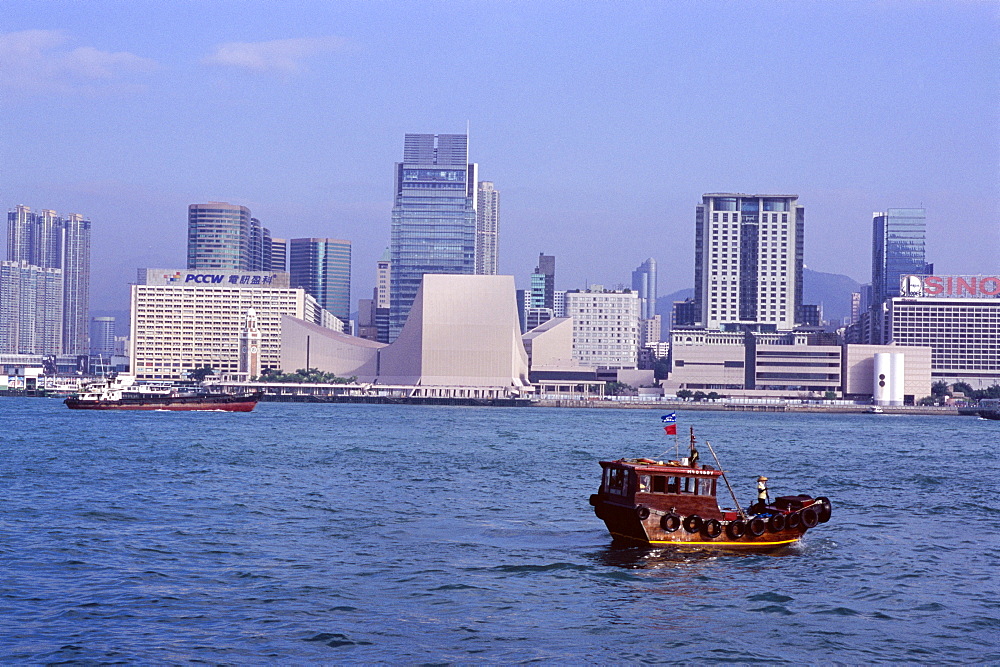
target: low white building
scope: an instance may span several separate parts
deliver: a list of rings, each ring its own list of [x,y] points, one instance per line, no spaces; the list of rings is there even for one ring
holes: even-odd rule
[[[288,273],[257,272],[211,269],[140,269],[137,284],[131,285],[131,322],[129,351],[132,372],[138,379],[183,379],[192,369],[209,366],[217,373],[231,379],[246,379],[256,368],[244,368],[249,357],[262,368],[279,368],[281,359],[281,316],[288,315],[342,331],[343,323],[319,306],[318,302],[303,290],[288,288]],[[260,350],[241,350],[241,339],[246,342],[247,315],[250,310],[255,311]]]

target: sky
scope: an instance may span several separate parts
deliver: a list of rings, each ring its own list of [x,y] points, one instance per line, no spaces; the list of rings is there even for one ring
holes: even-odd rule
[[[693,285],[694,211],[703,193],[797,194],[806,212],[805,265],[870,281],[871,213],[893,207],[927,208],[927,256],[939,274],[1000,274],[1000,2],[543,2],[246,2],[0,1],[0,200],[9,209],[18,204],[84,214],[92,220],[92,309],[127,309],[129,285],[140,267],[184,268],[187,204],[219,200],[246,205],[276,237],[333,237],[353,242],[352,302],[371,295],[376,262],[389,242],[394,163],[401,160],[404,133],[470,133],[470,158],[500,192],[500,271],[525,287],[540,253],[556,255],[556,289],[630,283],[630,272],[649,256],[658,260],[660,294]]]

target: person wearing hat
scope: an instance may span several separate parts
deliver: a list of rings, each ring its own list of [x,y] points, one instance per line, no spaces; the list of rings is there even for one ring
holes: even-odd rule
[[[769,501],[767,485],[768,478],[764,476],[759,476],[757,480],[757,488],[758,494],[757,501],[751,509],[751,511],[758,512],[763,511]]]

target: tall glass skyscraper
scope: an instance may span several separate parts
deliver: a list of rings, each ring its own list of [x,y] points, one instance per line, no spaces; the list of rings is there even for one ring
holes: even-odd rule
[[[901,295],[900,286],[900,276],[933,273],[933,266],[926,263],[925,250],[926,224],[925,208],[890,208],[883,212],[873,212],[872,270],[869,343],[887,343],[883,319],[883,304],[887,299]]]
[[[873,213],[873,236],[872,275],[873,305],[880,305],[888,298],[900,296],[900,277],[913,274],[924,274],[930,267],[926,264],[925,249],[926,223],[925,208],[890,208],[883,212]]]
[[[654,258],[649,258],[632,272],[632,287],[639,295],[641,307],[641,319],[651,319],[656,315],[657,284],[656,262]]]
[[[537,265],[534,272],[530,277],[531,285],[528,308],[543,308],[554,309],[555,279],[555,256],[550,256],[540,253]]]
[[[322,308],[330,312],[346,324],[350,319],[351,263],[351,241],[325,238],[299,238],[290,240],[289,251],[289,275],[291,288],[303,288],[318,301]]]
[[[403,162],[396,164],[394,201],[390,245],[391,266],[389,340],[395,340],[404,325],[424,274],[428,273],[459,274],[474,274],[476,269],[477,165],[468,163],[468,137],[464,134],[405,134]]]
[[[261,225],[260,221],[252,217],[248,207],[222,202],[211,202],[204,204],[193,204],[189,206],[188,225],[187,269],[261,270],[270,263],[271,243],[270,231]]]

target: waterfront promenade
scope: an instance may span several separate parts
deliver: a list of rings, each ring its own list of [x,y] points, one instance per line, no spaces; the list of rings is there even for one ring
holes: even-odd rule
[[[615,399],[593,400],[563,399],[541,399],[532,402],[532,406],[543,407],[576,408],[601,408],[712,411],[742,412],[780,412],[846,414],[866,414],[871,406],[862,404],[850,404],[794,402],[789,401],[761,403],[717,401],[649,400],[627,400],[627,396]],[[897,407],[882,407],[884,415],[916,415],[961,416],[958,406],[899,406]],[[871,417],[879,417],[877,413]]]

